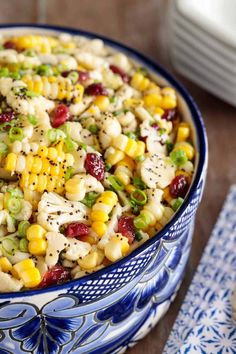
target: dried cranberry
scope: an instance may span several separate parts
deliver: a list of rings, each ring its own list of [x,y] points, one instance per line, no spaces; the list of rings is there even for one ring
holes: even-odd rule
[[[94,83],[90,85],[85,89],[85,93],[92,96],[103,95],[108,95],[108,94],[107,90],[103,87],[101,83]]]
[[[54,285],[62,283],[71,279],[69,270],[60,265],[55,265],[49,270],[45,273],[41,282],[39,285],[39,288],[43,288]]]
[[[125,73],[122,69],[115,65],[111,64],[110,66],[110,70],[114,73],[119,75],[125,83],[129,83],[131,78],[128,74]]]
[[[177,109],[169,109],[165,110],[165,111],[161,118],[164,119],[168,120],[166,121],[171,121],[175,119],[177,111],[175,110]]]
[[[65,235],[68,237],[76,237],[85,236],[89,234],[89,230],[88,226],[82,223],[77,222],[73,222],[68,225],[65,230]]]
[[[131,244],[133,242],[135,235],[135,229],[133,221],[133,218],[129,216],[124,216],[121,216],[118,221],[118,232],[122,234],[124,236],[128,238],[128,242]]]
[[[87,172],[94,177],[99,181],[101,181],[104,179],[105,175],[105,167],[104,163],[102,159],[98,154],[94,153],[88,153],[85,160],[84,166]]]
[[[177,175],[172,181],[170,185],[170,193],[173,198],[177,198],[180,197],[184,198],[188,190],[189,184],[188,177],[180,174],[181,175]]]
[[[70,117],[69,109],[66,105],[62,104],[59,104],[54,111],[53,115],[51,118],[51,124],[53,128],[57,128],[58,127],[67,121]]]
[[[16,44],[12,41],[8,40],[10,41],[6,41],[3,45],[4,48],[7,49],[12,49],[16,50]]]
[[[0,124],[11,121],[12,120],[15,118],[15,113],[12,111],[8,112],[4,112],[0,114]]]

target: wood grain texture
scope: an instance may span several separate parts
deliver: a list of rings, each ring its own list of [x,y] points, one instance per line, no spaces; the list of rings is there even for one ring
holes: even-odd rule
[[[0,0],[0,23],[33,23],[37,21],[37,5],[36,0]]]

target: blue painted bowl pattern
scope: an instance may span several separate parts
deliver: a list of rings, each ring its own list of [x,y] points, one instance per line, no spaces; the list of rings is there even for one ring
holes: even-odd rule
[[[22,353],[45,354],[106,354],[111,353],[120,354],[139,340],[157,323],[167,310],[174,297],[183,277],[185,266],[189,255],[195,215],[204,187],[207,160],[207,151],[205,131],[198,111],[193,101],[181,86],[161,68],[139,54],[118,44],[105,39],[106,43],[126,52],[154,70],[164,77],[182,94],[190,109],[197,134],[199,155],[198,169],[191,189],[186,200],[174,218],[160,233],[122,260],[93,274],[65,284],[38,291],[33,291],[0,295],[0,354],[18,354]],[[62,29],[64,31],[90,36],[94,35],[69,29]],[[40,28],[57,31],[61,28],[40,26]]]

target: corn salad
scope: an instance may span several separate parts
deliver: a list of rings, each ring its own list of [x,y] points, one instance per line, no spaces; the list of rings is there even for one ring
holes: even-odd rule
[[[61,34],[57,37],[37,34],[26,34],[1,38],[0,63],[0,293],[47,287],[77,278],[98,270],[124,257],[163,228],[181,206],[191,184],[196,153],[193,143],[191,126],[181,118],[177,94],[172,87],[160,85],[149,74],[145,68],[140,67],[123,54],[107,48],[101,40]],[[1,278],[9,280],[1,287]]]

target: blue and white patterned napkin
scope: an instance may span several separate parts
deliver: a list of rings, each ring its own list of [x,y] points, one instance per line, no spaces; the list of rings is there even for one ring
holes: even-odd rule
[[[206,354],[210,353],[215,354],[223,354],[236,353],[236,326],[232,318],[231,299],[234,288],[236,285],[236,185],[233,185],[231,188],[217,222],[205,250],[197,270],[181,308],[163,352],[163,354],[195,354],[199,353]]]

